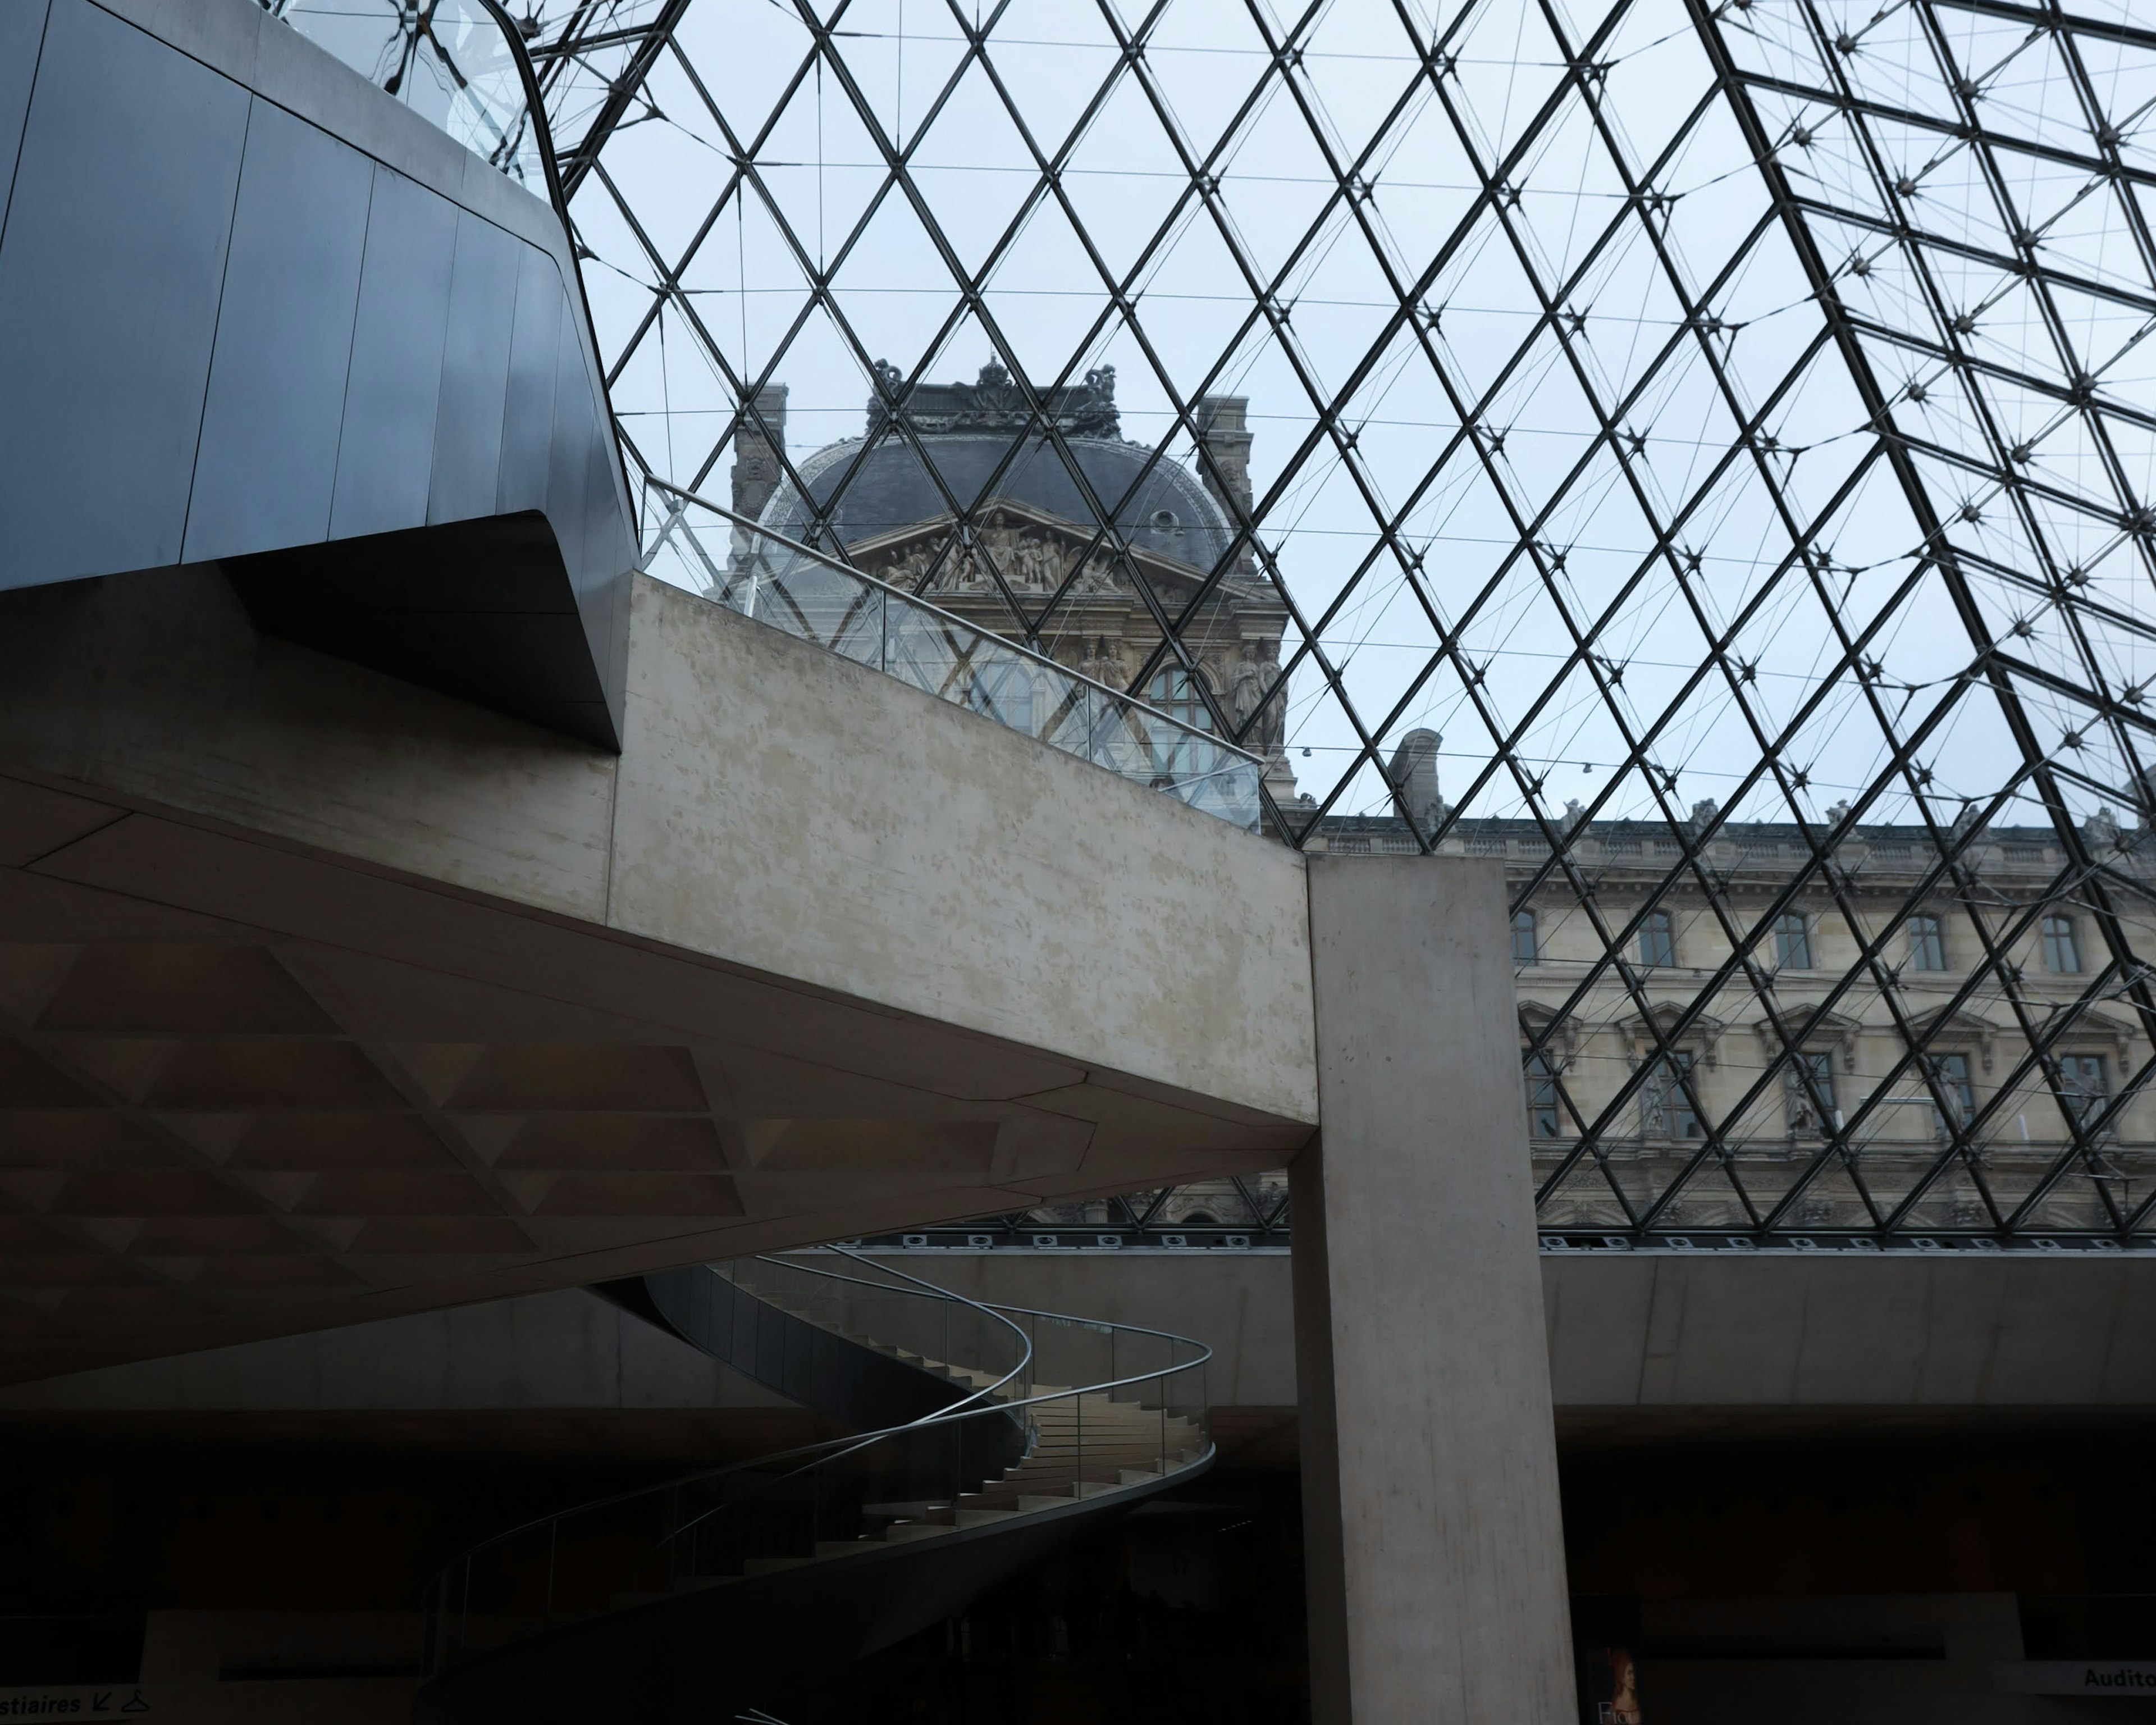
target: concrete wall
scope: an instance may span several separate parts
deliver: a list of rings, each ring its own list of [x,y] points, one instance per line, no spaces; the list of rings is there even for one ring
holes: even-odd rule
[[[628,742],[616,810],[609,914],[616,927],[1067,1055],[1282,1116],[1313,1120],[1308,957],[1299,856],[855,665],[654,583],[637,592]]]
[[[1560,1409],[2143,1407],[2156,1402],[2156,1267],[2124,1260],[2024,1258],[1972,1262],[1865,1256],[1737,1258],[1626,1254],[1542,1260],[1554,1401]],[[582,1291],[570,1290],[77,1374],[0,1390],[0,1408],[732,1406],[767,1404],[762,1392]],[[956,1253],[897,1256],[901,1267],[968,1296],[1191,1335],[1214,1348],[1207,1392],[1217,1406],[1283,1409],[1296,1402],[1289,1260],[1285,1253]]]
[[[1913,1406],[2126,1406],[2156,1403],[2156,1260],[2106,1255],[1600,1254],[1543,1260],[1553,1369],[1559,1403],[1573,1407],[1909,1405]]]
[[[146,577],[0,630],[0,761],[86,788],[109,790],[886,1009],[989,1035],[1092,1068],[1094,1082],[1168,1087],[1214,1101],[1250,1122],[1316,1119],[1301,857],[895,680],[642,577],[633,593],[627,737],[619,759],[257,639],[209,576]],[[237,891],[211,913],[248,921],[259,896]]]
[[[2104,1257],[1963,1259],[1841,1255],[1745,1257],[1618,1254],[1542,1259],[1554,1401],[1560,1410],[2140,1407],[2156,1403],[2156,1266]],[[0,1409],[330,1407],[704,1407],[767,1404],[762,1391],[582,1291],[570,1290],[76,1374],[0,1390]],[[1188,1334],[1214,1348],[1207,1392],[1216,1406],[1285,1409],[1296,1402],[1289,1257],[1283,1252],[940,1253],[896,1255],[903,1269],[971,1297]]]
[[[1656,1725],[1804,1725],[1830,1719],[1840,1725],[2025,1725],[2091,1717],[2087,1702],[1999,1692],[1995,1667],[2018,1668],[2024,1651],[2017,1602],[2011,1594],[1743,1599],[1659,1599],[1645,1602],[1641,1631],[1646,1645],[1687,1649],[1683,1656],[1645,1656],[1639,1666],[1640,1711]],[[1862,1657],[1858,1649],[1883,1645],[1928,1649],[1925,1657]],[[2134,1716],[2136,1710],[2097,1707],[2097,1717]]]
[[[583,1290],[566,1290],[95,1370],[38,1383],[0,1388],[0,1411],[300,1411],[774,1408],[791,1405],[743,1376]]]

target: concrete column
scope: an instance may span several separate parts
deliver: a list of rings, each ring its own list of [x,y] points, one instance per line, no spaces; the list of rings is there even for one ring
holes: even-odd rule
[[[1317,856],[1308,871],[1322,1140],[1291,1164],[1295,1307],[1315,1720],[1325,1725],[1563,1725],[1576,1717],[1551,1395],[1502,865],[1421,857]]]

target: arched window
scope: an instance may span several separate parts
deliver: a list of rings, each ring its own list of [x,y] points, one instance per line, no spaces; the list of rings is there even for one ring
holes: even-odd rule
[[[1213,727],[1210,716],[1195,685],[1192,673],[1178,666],[1165,668],[1155,673],[1148,684],[1147,699],[1151,706],[1198,731],[1210,732]]]
[[[1151,706],[1195,732],[1210,732],[1213,725],[1193,673],[1180,667],[1168,667],[1156,672],[1147,685],[1147,700]],[[1155,726],[1152,726],[1147,739],[1150,771],[1156,779],[1179,780],[1188,774],[1210,768],[1212,750],[1197,742],[1187,732]]]
[[[1514,911],[1512,916],[1512,957],[1517,964],[1531,965],[1539,963],[1538,936],[1536,914],[1533,910],[1523,908]]]

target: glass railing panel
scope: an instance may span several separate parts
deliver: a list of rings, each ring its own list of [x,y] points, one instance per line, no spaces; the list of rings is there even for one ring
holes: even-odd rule
[[[852,660],[881,670],[886,655],[886,596],[881,590],[819,563],[796,558],[779,567],[765,566],[752,572],[741,595],[742,614]]]
[[[1200,728],[1108,689],[1040,654],[989,634],[928,602],[765,531],[730,510],[653,480],[647,485],[652,509],[644,572],[762,623],[885,671],[902,682],[1246,829],[1255,830],[1260,817],[1260,762]]]
[[[963,1525],[967,1508],[1022,1512],[1160,1481],[1207,1453],[1203,1346],[1182,1338],[1058,1315],[978,1305],[842,1252],[714,1266],[713,1273],[763,1304],[810,1317],[822,1327],[974,1369],[1015,1373],[993,1399],[892,1430],[841,1438],[570,1510],[505,1534],[470,1551],[434,1580],[426,1605],[428,1673],[439,1675],[469,1656],[576,1620],[752,1577],[767,1567],[839,1554],[910,1522],[923,1533]],[[1016,1420],[1024,1431],[1022,1450],[990,1439]]]
[[[431,0],[421,6],[403,0],[259,0],[264,8],[542,199],[550,196],[538,128],[527,103],[523,74],[507,32],[492,9],[475,0]]]
[[[1090,759],[1095,691],[1084,680],[1065,675],[1050,678],[1045,687],[1039,725],[1035,733],[1040,741],[1082,759]]]
[[[979,635],[962,623],[934,608],[894,594],[886,609],[886,656],[884,669],[896,680],[940,698],[963,705],[968,689],[966,670]],[[997,708],[990,702],[983,716],[995,717]]]

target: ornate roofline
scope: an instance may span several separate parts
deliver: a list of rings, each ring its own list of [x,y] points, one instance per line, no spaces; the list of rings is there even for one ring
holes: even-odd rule
[[[1006,430],[1044,434],[1050,424],[1066,435],[1118,438],[1121,428],[1114,398],[1115,367],[1108,365],[1088,372],[1082,383],[1043,391],[1039,413],[1029,408],[1011,373],[994,360],[983,366],[974,383],[908,385],[899,367],[881,359],[874,363],[875,392],[867,406],[866,429],[871,436],[892,418],[902,419],[925,435],[967,430]]]

